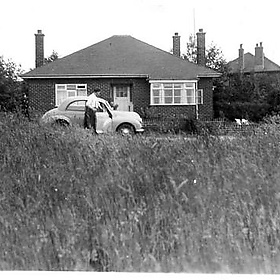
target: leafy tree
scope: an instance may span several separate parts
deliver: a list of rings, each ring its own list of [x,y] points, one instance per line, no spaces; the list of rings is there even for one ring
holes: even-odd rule
[[[212,69],[220,72],[223,73],[226,71],[226,63],[227,63],[221,50],[212,42],[208,48],[206,50],[206,66]]]
[[[22,73],[21,66],[16,65],[12,60],[5,61],[1,55],[0,60],[0,110],[14,111],[20,108],[24,93],[24,84],[19,77]]]
[[[189,41],[187,42],[186,49],[186,53],[183,54],[182,57],[187,60],[194,63],[197,63],[197,51],[196,46],[195,37],[192,33],[189,37]]]
[[[48,57],[44,59],[44,62],[45,64],[50,63],[58,59],[59,57],[58,53],[57,52],[53,50],[52,54]]]
[[[214,96],[214,111],[215,117],[224,117],[228,119],[233,120],[236,118],[243,118],[255,121],[261,120],[266,114],[268,109],[268,105],[264,99],[257,94],[255,85],[251,78],[247,76],[241,76],[237,74],[227,78],[229,79],[228,83],[224,83],[223,88],[215,88],[213,96]]]
[[[215,88],[214,93],[214,111],[215,117],[225,117],[229,119],[240,118],[245,118],[257,122],[262,120],[266,116],[276,114],[280,114],[280,86],[278,78],[275,76],[267,74],[256,74],[252,75],[236,74],[227,74],[227,78],[226,82],[220,83],[220,88]]]
[[[226,71],[225,70],[226,63],[227,63],[221,50],[212,42],[208,48],[206,48],[206,54],[205,52],[206,60],[206,66],[215,70],[222,72]],[[186,53],[183,54],[182,57],[187,60],[194,63],[197,63],[197,49],[196,44],[195,37],[192,33],[189,37],[189,42],[187,42]]]

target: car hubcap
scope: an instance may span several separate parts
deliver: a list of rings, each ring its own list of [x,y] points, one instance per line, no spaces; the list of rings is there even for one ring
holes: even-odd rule
[[[128,135],[132,133],[131,132],[129,128],[123,128],[122,131],[123,136],[124,135]]]

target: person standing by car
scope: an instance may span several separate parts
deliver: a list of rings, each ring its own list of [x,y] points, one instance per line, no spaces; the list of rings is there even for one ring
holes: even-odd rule
[[[92,94],[89,95],[85,107],[84,126],[84,128],[88,128],[89,129],[93,128],[96,134],[96,125],[97,121],[96,114],[97,111],[100,106],[98,99],[98,98],[100,95],[100,90],[99,88],[95,88]]]

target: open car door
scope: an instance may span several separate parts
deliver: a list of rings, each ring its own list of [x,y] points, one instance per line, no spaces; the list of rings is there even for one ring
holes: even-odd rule
[[[111,114],[104,103],[100,102],[100,107],[96,113],[97,120],[96,121],[96,129],[97,133],[101,133],[110,132],[112,131],[112,116]]]

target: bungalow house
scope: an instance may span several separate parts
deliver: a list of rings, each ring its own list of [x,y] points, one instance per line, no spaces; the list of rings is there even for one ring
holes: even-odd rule
[[[101,89],[101,94],[103,98],[118,105],[119,110],[135,111],[141,114],[150,107],[156,115],[170,117],[183,116],[189,118],[212,119],[213,113],[212,80],[220,74],[206,67],[205,66],[205,34],[201,28],[197,34],[198,61],[200,65],[189,62],[180,57],[180,37],[177,32],[173,37],[173,55],[130,36],[113,36],[86,48],[44,65],[44,35],[40,29],[35,36],[36,62],[36,68],[22,76],[29,86],[29,104],[33,109],[43,112],[59,105],[67,97],[79,95],[88,95],[97,87]]]

